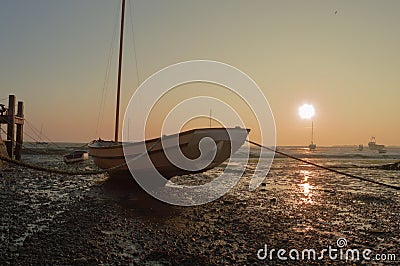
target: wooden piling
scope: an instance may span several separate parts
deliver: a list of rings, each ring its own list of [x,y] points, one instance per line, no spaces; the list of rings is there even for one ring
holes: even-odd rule
[[[0,155],[6,157],[8,155],[6,149],[5,145],[4,144],[0,133]],[[4,168],[6,163],[4,161],[0,160],[0,169],[3,169]]]
[[[6,146],[8,154],[10,158],[13,158],[14,154],[14,146],[13,144],[15,136],[15,95],[9,95],[9,99],[7,115],[7,137]]]
[[[20,118],[20,122],[16,124],[16,136],[15,155],[15,159],[17,160],[21,160],[22,151],[23,139],[23,125],[24,119],[23,121],[24,115],[24,106],[22,101],[18,101],[17,113],[17,117]]]
[[[24,114],[24,105],[22,101],[18,101],[17,114],[15,111],[15,107],[16,99],[15,95],[9,95],[8,108],[5,108],[3,104],[0,109],[0,129],[2,124],[6,124],[7,130],[6,135],[6,140],[2,141],[1,146],[2,144],[4,149],[3,141],[4,142],[6,151],[10,158],[14,158],[15,154],[15,159],[20,160],[22,154],[23,136]]]

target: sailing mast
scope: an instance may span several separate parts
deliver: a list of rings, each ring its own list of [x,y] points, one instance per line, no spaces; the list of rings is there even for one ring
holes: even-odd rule
[[[118,72],[117,94],[116,110],[115,129],[115,142],[118,142],[119,136],[119,122],[120,96],[121,78],[122,62],[123,42],[124,27],[125,7],[125,0],[122,0],[121,16],[120,37],[119,57]]]
[[[312,124],[311,139],[311,144],[309,145],[309,149],[311,150],[315,150],[316,148],[316,144],[314,144],[313,138],[314,140],[313,125],[313,121],[312,119]]]
[[[313,141],[313,120],[312,122],[312,126],[311,139],[311,144],[313,145],[314,144]]]

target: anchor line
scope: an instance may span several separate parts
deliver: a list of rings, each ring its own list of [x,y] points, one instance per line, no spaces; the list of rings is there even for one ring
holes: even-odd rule
[[[284,156],[304,163],[310,165],[332,172],[352,178],[376,184],[382,186],[397,190],[400,190],[400,187],[388,184],[373,180],[363,177],[358,176],[344,172],[340,171],[311,162],[288,154],[266,146],[260,144],[249,140],[245,140],[247,142],[254,145]]]

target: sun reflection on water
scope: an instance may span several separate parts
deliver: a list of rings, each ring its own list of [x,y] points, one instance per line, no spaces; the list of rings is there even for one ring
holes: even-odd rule
[[[304,197],[302,197],[303,202],[306,203],[313,203],[313,200],[311,199],[313,195],[313,193],[312,192],[314,188],[311,184],[310,186],[309,180],[312,176],[312,172],[308,170],[301,170],[300,173],[303,178],[302,182],[298,185],[301,187],[301,192],[303,193]]]
[[[309,196],[310,190],[310,184],[308,183],[304,183],[300,185],[303,187],[303,193],[305,196]]]

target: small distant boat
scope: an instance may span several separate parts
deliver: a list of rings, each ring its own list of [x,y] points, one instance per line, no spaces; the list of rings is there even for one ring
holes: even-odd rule
[[[309,144],[309,150],[313,151],[314,150],[315,150],[317,146],[316,145],[314,142],[313,137],[314,137],[313,130],[313,122],[312,120],[312,125],[311,140],[311,144]]]
[[[77,150],[63,156],[63,159],[65,163],[74,163],[83,161],[88,160],[88,152],[86,151],[81,150]]]
[[[40,140],[36,142],[36,145],[48,145],[48,142],[44,141],[42,141],[43,131],[43,125],[42,123],[39,135]]]
[[[373,137],[372,135],[371,140],[368,144],[369,149],[374,150],[379,150],[377,151],[384,150],[385,150],[386,153],[385,146],[386,145],[380,144],[376,144],[376,140],[374,136]],[[382,153],[381,151],[380,153]]]

